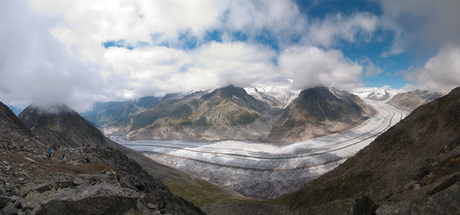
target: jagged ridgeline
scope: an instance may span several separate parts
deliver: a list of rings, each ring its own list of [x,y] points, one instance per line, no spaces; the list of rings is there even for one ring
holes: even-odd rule
[[[256,99],[241,88],[231,86],[218,89],[211,92],[198,92],[179,99],[166,98],[156,106],[126,119],[111,129],[105,129],[106,134],[122,135],[131,140],[146,139],[174,139],[197,140],[237,139],[254,140],[264,140],[282,142],[290,142],[344,130],[358,123],[371,114],[372,110],[361,101],[359,97],[343,91],[322,87],[318,87],[303,91],[293,103],[283,110],[272,107],[265,102]]]

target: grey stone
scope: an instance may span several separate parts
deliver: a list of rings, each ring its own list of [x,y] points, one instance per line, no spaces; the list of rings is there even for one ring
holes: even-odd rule
[[[53,186],[50,184],[38,184],[40,185],[36,185],[34,188],[34,190],[40,193],[44,193],[43,192],[51,190]]]
[[[18,211],[20,211],[16,208],[15,208],[13,203],[9,202],[5,207],[3,210],[4,211],[6,215],[14,215],[18,214]]]
[[[133,209],[131,209],[127,211],[122,214],[123,215],[134,215],[134,213]]]
[[[1,196],[0,197],[0,208],[4,208],[10,201],[11,203],[11,198],[7,196],[3,196],[5,195]]]
[[[33,163],[36,163],[36,161],[30,158],[26,157],[24,157],[25,159]]]
[[[85,181],[81,178],[79,177],[76,177],[73,181],[74,184],[78,186],[79,185],[83,184],[84,182]]]
[[[4,185],[0,183],[0,195],[6,195],[6,190]]]
[[[91,186],[80,186],[75,189],[68,188],[64,189],[60,189],[51,195],[47,195],[46,193],[34,195],[28,195],[25,199],[31,202],[25,208],[35,210],[37,215],[44,214],[121,214],[135,207],[136,202],[139,197],[139,194],[133,190],[115,186],[106,183],[102,183]]]
[[[157,206],[151,203],[148,203],[147,206],[148,208],[153,209],[159,208]]]

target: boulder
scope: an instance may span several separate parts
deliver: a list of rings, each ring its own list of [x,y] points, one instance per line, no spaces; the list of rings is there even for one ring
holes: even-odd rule
[[[102,183],[91,186],[79,186],[77,189],[67,188],[41,194],[29,194],[26,198],[27,204],[22,206],[26,209],[30,209],[38,215],[43,214],[121,214],[135,207],[139,194],[133,190],[115,186],[106,183]]]
[[[11,203],[11,198],[7,196],[0,196],[0,208],[4,208],[10,201]]]
[[[9,215],[14,215],[18,214],[19,209],[15,208],[13,203],[11,202],[9,202],[3,209],[4,214]]]

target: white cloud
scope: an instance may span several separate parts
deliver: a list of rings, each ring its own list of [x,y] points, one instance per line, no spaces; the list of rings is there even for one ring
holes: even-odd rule
[[[126,84],[125,88],[124,97],[129,98],[155,94],[160,97],[166,93],[195,90],[203,90],[221,87],[232,84],[236,86],[248,86],[252,83],[259,81],[268,80],[277,76],[274,60],[276,57],[276,52],[264,46],[251,44],[240,42],[234,42],[222,43],[212,42],[199,48],[187,51],[179,50],[163,47],[148,47],[131,50],[113,47],[108,49],[105,56],[107,64],[114,72],[124,76]]]
[[[214,29],[225,31],[243,31],[250,36],[265,28],[281,36],[294,26],[299,15],[296,5],[291,1],[193,1],[188,2],[178,1],[100,1],[96,4],[92,1],[56,1],[50,5],[50,1],[34,0],[33,5],[38,8],[61,15],[66,19],[67,25],[54,28],[52,34],[69,47],[69,51],[75,51],[82,56],[82,60],[102,66],[105,78],[114,75],[124,78],[115,78],[120,92],[110,94],[126,98],[138,97],[148,94],[162,95],[166,93],[177,91],[221,87],[231,84],[243,86],[275,76],[276,69],[274,63],[277,54],[268,48],[260,45],[252,45],[250,40],[246,43],[231,42],[203,44],[204,32]],[[112,47],[107,49],[101,45],[103,42],[125,40],[129,43],[143,41],[154,45],[166,41],[170,46],[149,46],[130,50],[123,48]],[[191,50],[183,50],[178,37],[185,31],[198,39],[198,48]]]
[[[299,34],[305,27],[307,21],[306,16],[302,15],[299,11],[296,4],[290,0],[269,0],[265,1],[247,0],[234,0],[230,1],[216,1],[216,4],[219,9],[221,19],[219,24],[228,30],[233,31],[243,31],[253,36],[263,30],[269,30],[276,35],[281,37],[285,34]]]
[[[363,69],[361,65],[344,57],[341,51],[332,49],[326,51],[316,47],[310,46],[299,46],[290,48],[282,52],[279,61],[280,68],[283,73],[294,80],[293,87],[297,89],[305,89],[322,85],[345,89],[349,89],[358,87],[362,85],[361,81]]]
[[[366,41],[370,40],[372,34],[377,28],[379,24],[379,18],[373,14],[360,12],[362,13],[355,13],[348,17],[343,17],[340,13],[333,16],[328,16],[323,20],[317,20],[312,22],[309,28],[306,40],[315,45],[319,45],[328,48],[335,45],[338,41],[343,40],[350,42],[355,42],[357,38],[362,39]]]
[[[7,99],[12,102],[21,100],[25,102],[38,101],[45,103],[64,102],[79,110],[89,106],[93,100],[111,100],[130,99],[147,95],[161,95],[172,92],[223,87],[231,84],[244,87],[260,81],[270,80],[285,74],[293,78],[297,88],[303,89],[316,85],[321,85],[349,88],[361,85],[362,66],[348,59],[337,49],[324,50],[311,45],[290,47],[292,38],[297,39],[306,34],[310,44],[331,48],[341,40],[353,43],[359,39],[370,40],[380,20],[372,14],[358,12],[346,17],[340,15],[328,16],[326,20],[308,21],[306,15],[301,14],[293,0],[272,0],[268,1],[248,0],[229,1],[211,0],[190,1],[110,0],[105,1],[73,0],[30,0],[32,7],[26,2],[13,3],[9,1],[1,3],[1,24],[12,29],[8,31],[3,30],[0,39],[7,42],[0,54],[0,99]],[[129,44],[144,42],[149,44],[132,50],[124,48],[102,46],[103,42],[121,40]],[[277,53],[270,45],[259,45],[256,37],[265,34],[277,40],[281,53]],[[216,30],[222,33],[223,43],[205,41],[206,32]],[[196,48],[183,50],[184,41],[179,39],[184,33],[196,40]],[[247,42],[234,42],[234,32],[243,32],[248,38]],[[379,71],[374,65],[374,73]],[[22,10],[21,16],[16,15]]]
[[[382,73],[383,71],[380,67],[376,66],[369,58],[366,57],[361,60],[360,59],[360,63],[364,65],[365,75],[367,77],[374,77]]]
[[[410,71],[405,73],[407,79],[415,83],[417,87],[425,89],[440,91],[446,91],[460,85],[460,67],[458,62],[460,45],[460,29],[458,26],[458,20],[460,20],[460,1],[454,0],[437,1],[423,0],[377,0],[381,5],[384,13],[382,16],[383,23],[385,28],[390,29],[394,32],[394,38],[393,45],[386,51],[382,53],[382,57],[390,56],[401,53],[403,51],[410,51],[419,59],[426,59],[432,57],[422,67],[410,68]]]
[[[99,71],[99,67],[93,64],[83,63],[67,51],[66,47],[57,41],[50,33],[51,29],[63,22],[56,16],[51,16],[34,10],[24,1],[1,1],[0,6],[0,24],[2,28],[0,32],[0,41],[2,41],[2,48],[0,52],[0,87],[0,100],[6,103],[12,103],[20,106],[30,102],[40,105],[62,103],[66,103],[80,110],[89,106],[93,100],[95,95],[101,93],[106,86]]]
[[[460,19],[460,1],[456,0],[433,1],[429,0],[375,0],[381,4],[384,13],[382,17],[385,17],[387,26],[394,30],[394,44],[388,51],[384,52],[383,56],[389,56],[393,54],[398,54],[403,50],[409,49],[417,53],[431,53],[433,49],[436,51],[441,47],[451,44],[457,45],[460,44],[460,28],[457,27]]]
[[[456,87],[460,86],[460,46],[455,47],[444,47],[438,54],[427,61],[423,68],[416,69],[408,74],[407,76],[410,81],[416,82],[419,89],[427,89],[435,91],[442,91],[446,92]]]

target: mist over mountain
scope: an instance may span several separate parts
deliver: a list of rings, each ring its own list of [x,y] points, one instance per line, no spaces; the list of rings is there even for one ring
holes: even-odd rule
[[[143,111],[151,108],[155,106],[160,102],[160,98],[151,96],[146,96],[133,101],[123,102],[117,102],[97,103],[94,105],[92,110],[87,112],[82,113],[82,116],[89,121],[94,125],[102,129],[112,126],[116,125],[124,119],[130,116]]]
[[[84,144],[90,144],[94,146],[98,145],[103,146],[107,146],[107,140],[103,133],[82,117],[77,112],[65,105],[54,106],[52,111],[31,105],[22,111],[18,116],[20,120],[30,127],[33,132],[44,142],[50,145],[60,145],[68,147],[80,147]]]

